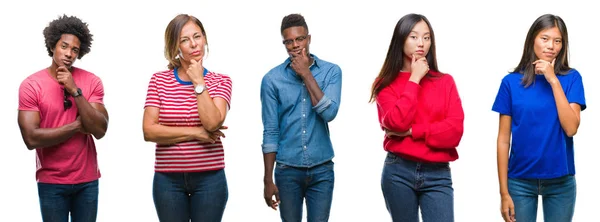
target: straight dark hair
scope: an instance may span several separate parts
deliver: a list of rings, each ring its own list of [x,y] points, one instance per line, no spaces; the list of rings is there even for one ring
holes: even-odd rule
[[[431,45],[426,57],[430,71],[439,72],[437,64],[435,45],[435,36],[431,24],[425,16],[418,14],[407,14],[400,19],[396,24],[386,57],[386,58],[378,76],[375,80],[372,86],[371,96],[369,101],[373,102],[380,91],[392,83],[395,78],[397,77],[403,66],[404,50],[405,41],[417,22],[423,21],[428,25],[430,33]]]
[[[554,70],[556,74],[564,75],[571,69],[568,64],[568,33],[567,28],[563,20],[558,16],[550,14],[546,14],[537,18],[531,26],[527,34],[524,46],[522,57],[517,67],[512,71],[521,73],[524,75],[521,83],[526,87],[530,86],[535,81],[535,67],[532,63],[539,59],[535,54],[534,49],[535,39],[541,31],[552,28],[557,27],[562,36],[562,47],[555,60]]]

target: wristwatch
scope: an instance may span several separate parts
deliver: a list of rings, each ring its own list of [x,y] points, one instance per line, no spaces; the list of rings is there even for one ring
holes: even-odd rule
[[[75,94],[72,94],[72,97],[77,97],[82,95],[82,90],[79,88],[77,88],[77,90]]]
[[[205,90],[205,85],[200,84],[196,86],[195,85],[194,92],[197,96],[198,95],[202,94]]]

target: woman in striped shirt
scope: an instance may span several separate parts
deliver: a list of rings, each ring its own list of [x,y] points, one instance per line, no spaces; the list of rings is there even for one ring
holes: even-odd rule
[[[225,135],[220,131],[227,128],[223,126],[230,104],[232,81],[228,76],[210,71],[203,67],[203,58],[208,49],[206,34],[202,23],[193,16],[182,14],[175,17],[168,25],[165,32],[165,56],[169,63],[168,70],[158,72],[152,75],[148,86],[143,123],[144,140],[156,143],[155,157],[156,157],[153,187],[153,197],[158,216],[160,221],[200,221],[221,221],[228,197],[228,191],[224,168],[224,152],[221,139]]]

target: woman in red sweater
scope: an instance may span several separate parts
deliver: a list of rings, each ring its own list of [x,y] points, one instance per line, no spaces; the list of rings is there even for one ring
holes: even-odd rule
[[[457,147],[463,134],[464,113],[455,83],[451,75],[439,72],[436,60],[434,32],[427,17],[417,14],[408,14],[400,19],[395,28],[384,64],[372,87],[371,101],[376,101],[380,124],[385,133],[384,150],[388,151],[382,174],[381,185],[387,208],[393,220],[406,222],[419,221],[418,211],[420,206],[423,222],[432,221],[439,222],[454,221],[453,204],[453,190],[449,162],[458,159]]]

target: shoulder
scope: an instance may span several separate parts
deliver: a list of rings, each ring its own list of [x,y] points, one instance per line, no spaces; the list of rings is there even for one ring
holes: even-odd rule
[[[572,68],[564,75],[567,76],[568,76],[572,78],[581,78],[581,73],[580,75],[579,71],[574,68]]]
[[[205,77],[205,79],[209,79],[212,81],[214,81],[220,83],[231,83],[232,81],[230,76],[229,75],[215,72],[209,70]]]
[[[511,72],[507,74],[502,78],[502,82],[505,83],[518,83],[520,84],[522,80],[523,76],[523,74],[518,72]]]
[[[282,63],[270,69],[262,78],[262,83],[270,82],[274,81],[274,77],[282,75],[284,72],[285,74],[285,70],[289,62],[287,60]]]
[[[73,67],[72,75],[79,75],[81,79],[82,78],[87,79],[100,80],[100,78],[98,76],[91,72],[85,69],[80,68],[76,67]]]
[[[341,71],[341,68],[335,63],[331,62],[327,60],[325,60],[313,55],[317,63],[317,65],[321,67],[322,68],[327,68],[339,70]]]
[[[46,75],[48,75],[47,69],[43,69],[29,75],[24,79],[22,81],[20,85],[21,88],[26,87],[34,87],[38,88],[42,86],[45,78],[50,78]]]
[[[151,79],[155,81],[163,81],[167,80],[171,78],[174,78],[174,73],[173,75],[174,70],[164,70],[162,71],[157,72],[153,74],[152,73]]]

